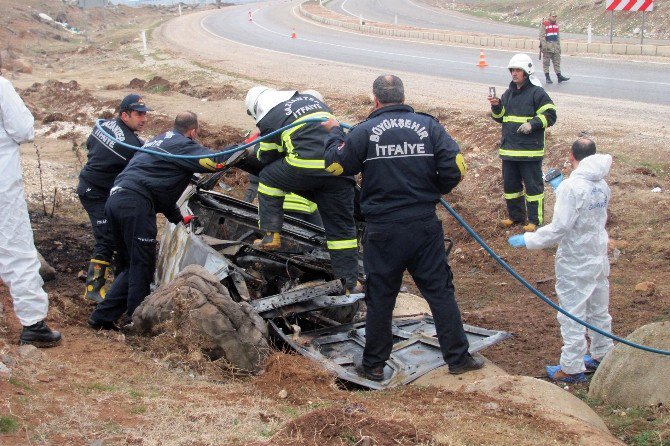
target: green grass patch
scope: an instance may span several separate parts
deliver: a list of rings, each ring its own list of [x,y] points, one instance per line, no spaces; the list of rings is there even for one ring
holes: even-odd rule
[[[97,383],[93,383],[86,387],[86,389],[90,392],[96,391],[99,392],[110,392],[116,390],[115,386],[102,384],[95,382]]]
[[[141,415],[147,412],[147,407],[143,405],[137,405],[132,407],[131,406],[130,412],[131,414],[136,415]]]
[[[14,418],[10,416],[0,416],[0,434],[11,434],[17,432],[20,428],[19,422]]]
[[[33,389],[28,385],[17,379],[13,377],[12,377],[8,379],[9,384],[10,384],[14,386],[33,393]]]

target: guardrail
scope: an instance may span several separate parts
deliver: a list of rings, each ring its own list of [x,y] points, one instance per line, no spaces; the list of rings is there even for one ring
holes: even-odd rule
[[[516,38],[500,36],[476,35],[467,35],[431,30],[399,28],[370,25],[352,23],[318,15],[305,10],[302,3],[298,6],[300,14],[308,19],[328,25],[350,29],[363,33],[394,37],[420,39],[494,48],[516,49],[527,52],[539,51],[539,39]],[[582,53],[632,55],[670,57],[670,45],[603,43],[590,43],[565,40],[561,42],[562,52],[571,54]]]

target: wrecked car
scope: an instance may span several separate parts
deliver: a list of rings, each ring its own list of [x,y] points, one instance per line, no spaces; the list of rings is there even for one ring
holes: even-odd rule
[[[444,364],[435,332],[434,320],[428,315],[394,318],[394,348],[385,369],[385,379],[380,383],[360,377],[354,370],[354,358],[362,356],[365,339],[364,294],[345,294],[343,283],[332,276],[324,229],[287,215],[282,230],[282,247],[280,251],[268,252],[254,248],[253,241],[260,237],[257,206],[209,189],[219,178],[202,178],[184,193],[179,203],[183,212],[197,216],[196,224],[185,226],[166,223],[162,232],[156,272],[156,283],[168,284],[190,265],[201,265],[219,281],[233,301],[243,304],[249,314],[248,305],[267,325],[270,335],[337,375],[340,379],[375,390],[408,383]],[[509,337],[507,333],[465,325],[472,354]],[[358,265],[360,280],[365,283],[362,262]]]

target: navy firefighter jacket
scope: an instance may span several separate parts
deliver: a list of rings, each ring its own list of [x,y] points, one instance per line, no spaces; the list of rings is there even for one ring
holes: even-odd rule
[[[283,156],[289,165],[297,168],[318,169],[324,169],[324,141],[327,135],[325,130],[319,122],[307,122],[290,128],[260,143],[257,157],[262,163],[268,164]],[[327,119],[333,117],[327,105],[311,95],[296,93],[292,98],[273,107],[257,124],[262,136],[294,122],[300,122],[312,118],[322,118]]]
[[[147,153],[138,153],[116,179],[113,190],[117,187],[132,190],[152,201],[156,212],[163,213],[169,221],[175,224],[181,222],[182,216],[176,204],[177,201],[188,185],[192,174],[196,172],[205,173],[210,173],[217,170],[217,164],[229,156],[224,155],[212,158],[194,159],[185,159],[169,158]],[[157,136],[142,147],[155,151],[179,155],[211,155],[212,151],[173,129]]]
[[[102,193],[107,194],[113,185],[116,177],[127,165],[136,152],[136,150],[123,146],[108,136],[111,135],[117,140],[136,147],[141,147],[144,142],[119,118],[103,121],[100,126],[104,131],[95,126],[87,141],[88,161],[81,171],[79,177],[84,182],[86,187],[94,187]]]
[[[340,126],[333,128],[326,142],[326,169],[334,174],[354,175],[362,172],[361,209],[367,221],[372,222],[396,221],[418,218],[435,212],[435,206],[442,194],[448,193],[459,183],[465,173],[466,167],[458,145],[435,118],[427,114],[415,113],[412,107],[402,104],[396,104],[377,109],[364,121],[357,125],[345,136]]]

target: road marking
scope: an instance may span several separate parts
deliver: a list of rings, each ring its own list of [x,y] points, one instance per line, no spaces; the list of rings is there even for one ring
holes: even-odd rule
[[[386,51],[367,49],[339,44],[303,38],[300,37],[293,40],[303,41],[319,45],[323,45],[361,52],[365,52],[396,57],[403,57],[411,59],[443,62],[474,67],[476,64],[459,60],[447,59]],[[269,49],[259,46],[242,43],[219,35],[206,28],[204,24],[205,16],[200,23],[202,29],[216,37],[240,44],[256,48],[261,48],[278,53],[285,54],[289,54],[319,60],[323,60],[336,63],[347,63],[327,59],[301,55],[287,51]],[[574,74],[570,77],[602,80],[609,81],[621,81],[642,84],[647,84],[663,86],[670,86],[670,83],[653,81],[648,81],[633,79],[611,78],[607,77],[583,75],[576,75]],[[288,38],[291,34],[275,31],[261,25],[254,19],[253,24],[269,33]],[[499,66],[490,64],[490,68],[506,69],[506,66]],[[437,45],[437,43],[419,42],[408,40],[407,41],[416,43]],[[353,65],[362,66],[370,68],[375,68],[366,65],[352,64]],[[451,79],[448,77],[437,76],[443,79]],[[513,52],[509,50],[494,50],[500,51]],[[296,7],[292,7],[294,13]],[[389,39],[392,40],[403,40],[401,39]],[[358,32],[353,34],[361,35]],[[460,47],[463,48],[472,48],[470,47]]]

